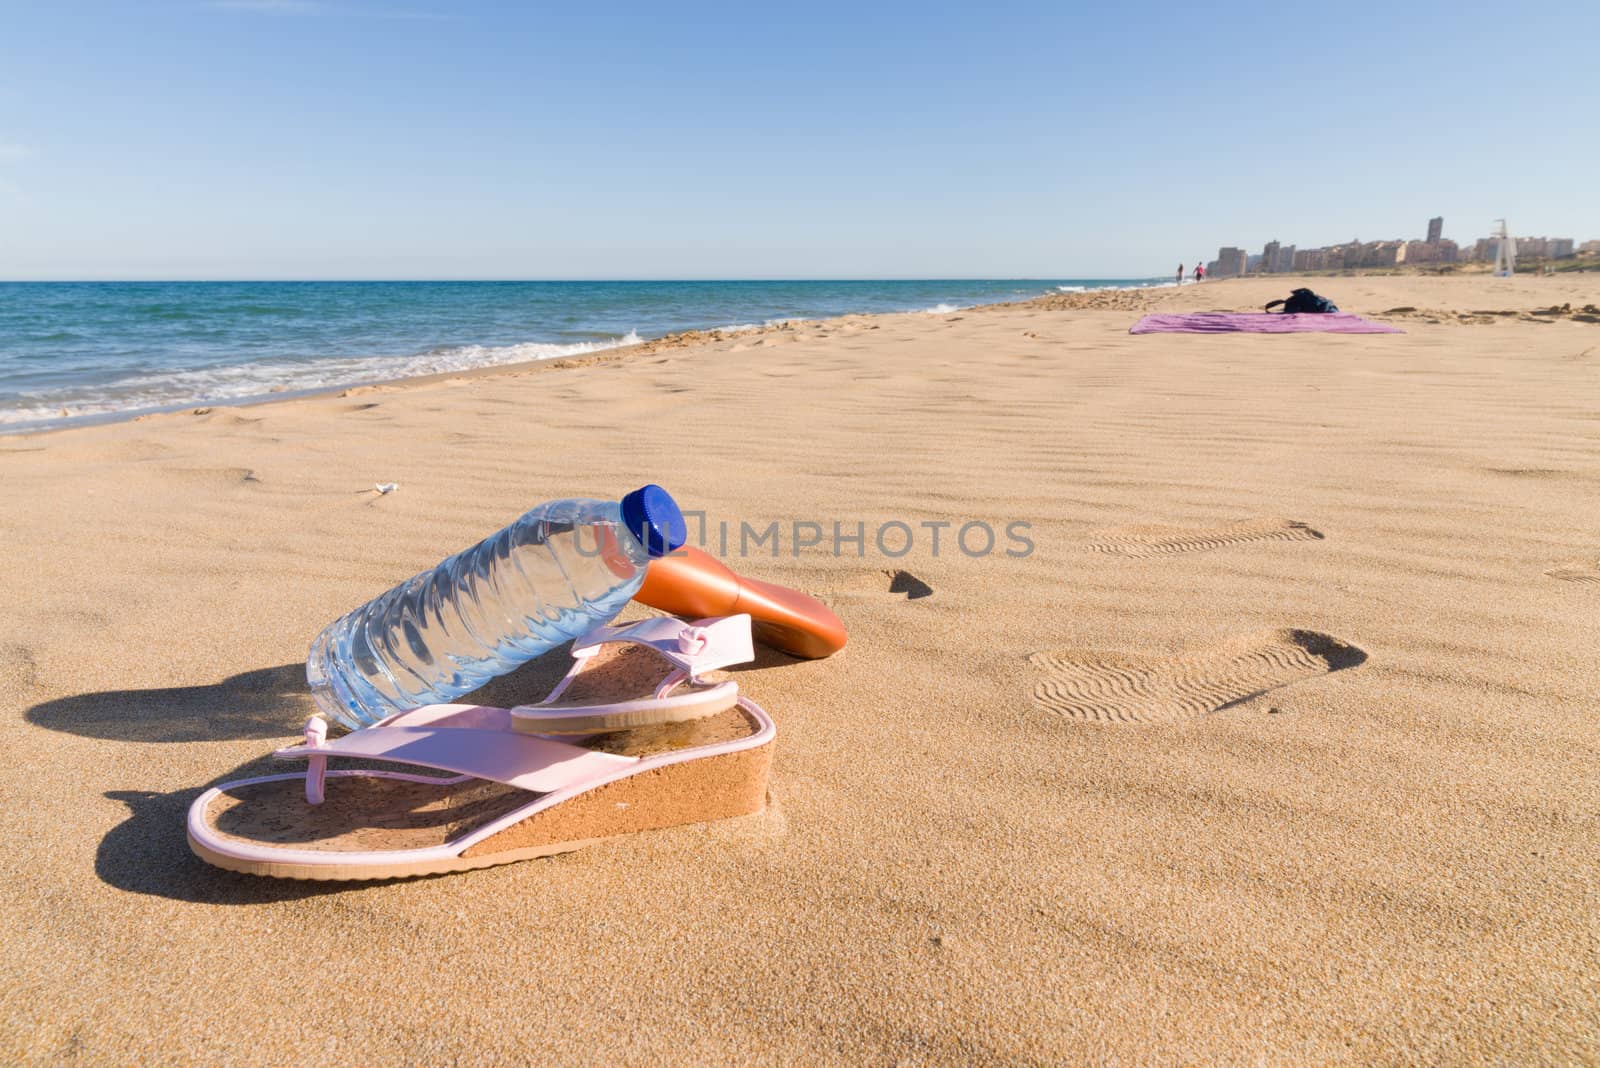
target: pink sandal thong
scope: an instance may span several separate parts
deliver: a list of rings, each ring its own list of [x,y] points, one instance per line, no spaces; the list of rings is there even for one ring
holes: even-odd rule
[[[569,851],[601,840],[656,829],[752,814],[764,808],[775,727],[766,713],[729,682],[695,682],[723,656],[733,656],[750,644],[747,616],[693,625],[662,618],[590,635],[575,645],[575,652],[611,645],[648,648],[658,674],[663,657],[681,679],[656,683],[663,696],[566,706],[550,703],[571,692],[585,673],[602,671],[589,652],[544,703],[515,710],[470,705],[435,705],[409,710],[331,741],[319,716],[308,722],[304,743],[277,751],[279,757],[307,761],[306,772],[246,778],[205,790],[190,807],[187,828],[192,850],[217,867],[264,876],[325,880],[381,879],[461,871]],[[416,770],[327,769],[328,760],[342,757],[406,766]],[[590,720],[587,734],[573,734],[580,710]],[[694,701],[670,701],[678,686]],[[549,738],[552,723],[567,733]]]
[[[707,677],[717,669],[754,659],[750,616],[742,614],[688,623],[673,617],[657,617],[630,624],[602,626],[573,642],[574,666],[541,703],[511,709],[513,729],[545,735],[591,734],[598,731],[684,722],[716,714],[734,706],[738,698],[738,683],[724,677]]]

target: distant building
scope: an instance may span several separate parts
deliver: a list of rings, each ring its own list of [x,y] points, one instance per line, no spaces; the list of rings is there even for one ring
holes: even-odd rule
[[[1294,270],[1294,245],[1283,246],[1277,241],[1267,241],[1266,248],[1261,248],[1261,256],[1251,256],[1251,270],[1258,269],[1255,264],[1259,264],[1259,269],[1265,275],[1280,275],[1287,270]]]
[[[1577,250],[1584,253],[1600,253],[1600,240],[1592,240],[1583,242]]]
[[[1600,251],[1600,242],[1586,242],[1584,246],[1575,247],[1574,239],[1525,236],[1517,236],[1515,240],[1516,253],[1519,258],[1536,259],[1555,259],[1568,258],[1593,245],[1593,251]],[[1471,246],[1462,247],[1458,254],[1459,261],[1495,261],[1498,250],[1498,239],[1494,237],[1480,238]]]
[[[1371,243],[1364,244],[1356,237],[1349,242],[1341,243],[1326,250],[1328,262],[1327,266],[1331,269],[1354,269],[1367,266],[1366,255]]]
[[[1411,241],[1405,243],[1404,254],[1399,261],[1409,264],[1447,263],[1456,262],[1459,250],[1455,242],[1443,239],[1432,241]]]
[[[1207,267],[1207,274],[1220,278],[1244,276],[1248,268],[1248,254],[1242,249],[1235,247],[1224,247],[1219,250],[1218,258]]]
[[[1346,269],[1357,269],[1381,265],[1376,254],[1379,242],[1362,242],[1356,240],[1349,243],[1334,247],[1331,252],[1335,253],[1334,259],[1337,266]],[[1389,257],[1392,265],[1393,252]]]
[[[1347,255],[1346,266],[1377,267],[1392,267],[1404,262],[1406,243],[1399,241],[1379,241],[1361,246],[1359,263],[1352,264]]]
[[[1260,254],[1249,254],[1234,246],[1220,248],[1218,258],[1205,265],[1208,273],[1216,278],[1235,277],[1250,274],[1272,274],[1296,271],[1333,271],[1368,268],[1495,261],[1499,242],[1496,237],[1483,238],[1466,246],[1442,237],[1443,216],[1428,219],[1427,240],[1362,241],[1357,237],[1348,242],[1305,250],[1273,240],[1266,243]],[[1600,241],[1587,241],[1579,245],[1569,238],[1517,237],[1516,242],[1518,256],[1534,259],[1564,259],[1578,254],[1600,254]]]
[[[1515,240],[1516,253],[1519,258],[1534,259],[1558,259],[1572,257],[1576,252],[1574,239],[1525,236],[1517,236]],[[1479,240],[1474,248],[1473,258],[1493,261],[1496,255],[1498,240],[1492,237]]]
[[[1336,245],[1317,250],[1320,254],[1321,262],[1318,269],[1339,270],[1349,265],[1346,261],[1349,250],[1352,246],[1342,245]]]

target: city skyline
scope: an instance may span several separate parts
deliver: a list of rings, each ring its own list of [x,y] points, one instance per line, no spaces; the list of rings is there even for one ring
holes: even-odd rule
[[[1412,265],[1493,262],[1500,240],[1494,236],[1479,238],[1467,244],[1443,236],[1444,216],[1428,218],[1425,238],[1364,241],[1359,239],[1302,249],[1292,244],[1285,246],[1276,238],[1266,243],[1259,254],[1251,254],[1242,246],[1220,246],[1217,258],[1204,264],[1207,275],[1218,278],[1257,274]],[[1579,242],[1572,237],[1524,236],[1512,233],[1519,259],[1568,259],[1587,252],[1600,252],[1600,240]]]

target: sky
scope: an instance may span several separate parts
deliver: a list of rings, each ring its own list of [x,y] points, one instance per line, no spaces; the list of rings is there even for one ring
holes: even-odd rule
[[[1422,237],[1429,216],[1444,215],[1446,237],[1471,242],[1506,216],[1516,234],[1600,239],[1600,80],[1594,74],[1600,3],[1481,4],[985,3],[503,3],[431,0],[133,0],[110,3],[0,0],[0,279],[1148,277],[1215,256],[1219,247]]]

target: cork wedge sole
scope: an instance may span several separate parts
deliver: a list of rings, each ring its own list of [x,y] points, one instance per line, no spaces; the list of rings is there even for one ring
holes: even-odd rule
[[[275,775],[229,783],[204,792],[189,810],[189,845],[200,858],[220,868],[269,877],[321,880],[371,880],[464,871],[571,851],[594,843],[646,831],[755,814],[765,807],[774,729],[768,716],[752,702],[741,700],[736,708],[688,723],[655,726],[595,736],[580,744],[593,752],[635,758],[621,770],[545,794],[464,775],[444,777],[369,770],[328,771],[327,799],[315,806],[305,801],[305,774]]]

